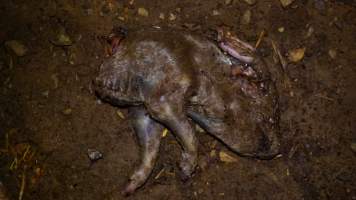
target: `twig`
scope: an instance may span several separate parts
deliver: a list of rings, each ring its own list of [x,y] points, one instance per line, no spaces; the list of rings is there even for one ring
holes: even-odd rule
[[[259,38],[255,45],[255,49],[257,49],[261,42],[265,34],[265,30],[262,30],[259,36]]]
[[[154,179],[156,179],[160,178],[160,177],[165,170],[164,166],[160,171],[155,177]]]
[[[277,55],[280,62],[282,66],[284,72],[286,69],[287,63],[283,56],[282,55],[279,49],[276,44],[272,39],[271,42],[271,43],[274,50]]]
[[[117,110],[116,113],[121,119],[125,119],[125,117],[123,113],[119,110]]]
[[[165,128],[162,132],[162,137],[161,135],[162,138],[167,136],[168,132],[168,129]]]
[[[17,169],[17,166],[18,160],[16,156],[15,158],[11,164],[9,168],[12,172],[13,169]]]
[[[25,161],[31,161],[34,156],[35,156],[36,152],[37,151],[32,151],[32,152]]]
[[[18,200],[22,200],[23,196],[26,183],[25,170],[24,168],[22,175],[21,185],[20,189],[19,196]]]
[[[30,151],[30,147],[32,147],[28,144],[24,153],[20,161],[25,161],[25,159],[27,155]]]

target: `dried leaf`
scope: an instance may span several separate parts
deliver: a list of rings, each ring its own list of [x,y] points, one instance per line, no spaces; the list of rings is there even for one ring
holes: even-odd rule
[[[234,157],[223,151],[222,151],[220,152],[219,153],[219,157],[222,162],[231,163],[239,161]]]
[[[306,49],[304,46],[303,48],[299,48],[295,49],[289,51],[288,58],[291,62],[296,62],[294,63],[298,62],[303,59]]]
[[[116,114],[120,117],[118,118],[125,119],[125,117],[123,113],[119,110],[118,111],[117,109]]]
[[[282,55],[280,50],[276,43],[272,40],[271,39],[271,43],[275,53],[277,56],[279,61],[282,66],[282,68],[285,72],[287,64],[287,63],[285,59]]]
[[[147,17],[149,14],[147,10],[145,8],[141,7],[139,8],[138,9],[138,15],[145,17]]]
[[[168,133],[168,129],[165,128],[162,133],[162,138],[166,137]]]

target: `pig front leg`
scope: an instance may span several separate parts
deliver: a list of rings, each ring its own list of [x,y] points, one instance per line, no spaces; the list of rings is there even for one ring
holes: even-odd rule
[[[170,129],[173,133],[178,138],[179,142],[182,147],[183,151],[182,155],[182,159],[180,163],[180,167],[184,175],[183,179],[189,178],[194,171],[197,164],[197,140],[194,131],[183,110],[183,103],[178,100],[177,102],[178,97],[172,97],[177,100],[175,102],[161,101],[153,101],[156,103],[148,104],[146,105],[149,112],[152,117]]]
[[[134,172],[131,176],[129,182],[123,192],[124,195],[129,195],[133,193],[136,189],[143,185],[150,175],[153,169],[155,163],[158,156],[159,149],[163,127],[152,119],[150,117],[148,113],[144,107],[133,107],[129,109],[131,121],[133,127],[137,135],[141,150],[141,162],[138,168]]]

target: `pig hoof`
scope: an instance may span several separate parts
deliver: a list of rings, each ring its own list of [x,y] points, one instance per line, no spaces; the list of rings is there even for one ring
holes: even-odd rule
[[[134,193],[136,190],[137,189],[144,183],[146,179],[142,178],[142,176],[138,176],[137,174],[134,174],[130,179],[128,184],[127,184],[125,188],[122,192],[122,193],[124,196],[128,196]]]
[[[121,191],[121,194],[126,197],[132,195],[135,191],[137,189],[137,185],[133,182],[131,180],[127,186],[126,186],[124,190]]]
[[[182,180],[190,178],[194,172],[197,164],[196,163],[196,159],[194,155],[193,157],[187,154],[183,154],[183,160],[181,162],[179,167],[180,167],[182,174]]]

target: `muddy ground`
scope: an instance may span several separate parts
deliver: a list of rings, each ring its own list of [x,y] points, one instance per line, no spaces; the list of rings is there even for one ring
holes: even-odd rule
[[[279,0],[268,0],[249,5],[245,1],[189,0],[173,1],[143,0],[119,1],[57,0],[39,1],[13,0],[0,2],[0,180],[5,185],[9,199],[124,199],[120,192],[139,159],[139,149],[125,109],[120,109],[101,103],[91,92],[90,83],[106,54],[102,37],[108,35],[114,26],[122,26],[129,29],[144,26],[172,26],[202,32],[222,24],[229,26],[239,35],[252,44],[256,43],[262,30],[266,33],[259,48],[270,65],[278,88],[281,111],[281,135],[282,147],[281,156],[269,161],[242,158],[232,154],[221,144],[205,133],[198,133],[199,143],[199,167],[194,177],[185,183],[181,181],[177,165],[180,155],[180,147],[171,134],[164,138],[161,147],[159,160],[151,177],[144,187],[128,199],[356,199],[356,137],[355,133],[356,69],[356,1],[297,0],[284,9]],[[306,52],[302,60],[282,66],[271,44],[272,40],[283,57],[288,62],[287,53],[294,49],[305,48]],[[87,155],[88,149],[100,150],[105,158],[91,164]],[[4,43],[13,39],[23,45],[17,55]],[[234,158],[232,163],[222,162],[218,152],[227,152]],[[145,8],[147,12],[137,13],[139,7]],[[124,118],[116,114],[119,109]]]

